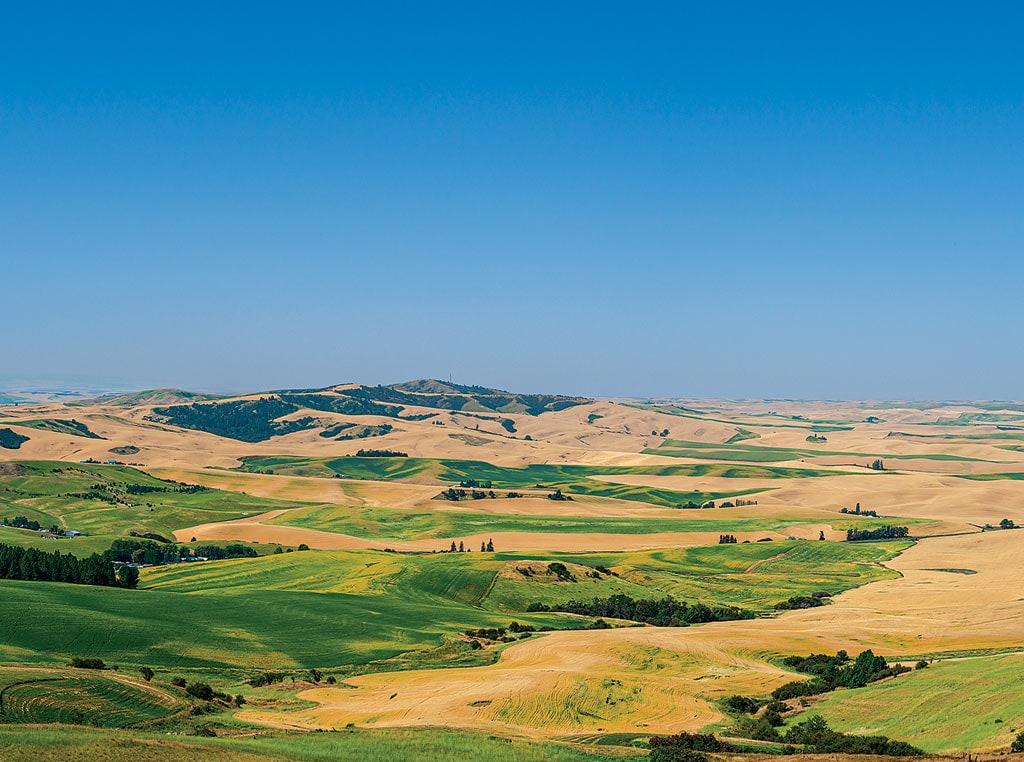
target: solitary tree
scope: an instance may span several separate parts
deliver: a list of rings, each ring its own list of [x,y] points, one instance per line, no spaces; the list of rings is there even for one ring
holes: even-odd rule
[[[145,681],[150,682],[154,675],[154,670],[147,666],[142,666],[139,671]]]
[[[461,540],[459,543],[458,550],[459,552],[463,552],[465,551],[464,544]]]
[[[457,550],[456,544],[454,540],[451,542],[450,552],[456,552]]]
[[[489,538],[489,539],[486,546],[486,552],[494,552],[494,548],[492,539]]]

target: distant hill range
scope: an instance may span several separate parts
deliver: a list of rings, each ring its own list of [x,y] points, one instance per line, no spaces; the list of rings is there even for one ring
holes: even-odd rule
[[[157,389],[103,396],[82,402],[86,404],[98,404],[125,407],[130,407],[152,405],[167,405],[188,402],[207,401],[223,399],[227,396],[193,392],[172,388]]]
[[[479,386],[466,386],[427,379],[386,386],[348,384],[316,389],[285,390],[228,398],[216,398],[209,395],[196,395],[178,390],[154,390],[98,400],[103,405],[160,405],[152,410],[154,419],[170,424],[249,442],[263,441],[272,437],[310,429],[325,428],[325,422],[311,415],[296,417],[292,415],[300,412],[382,416],[402,420],[422,420],[436,416],[440,410],[484,414],[522,414],[535,416],[593,402],[591,398],[536,394],[521,394]],[[501,421],[508,432],[515,431],[512,420]]]

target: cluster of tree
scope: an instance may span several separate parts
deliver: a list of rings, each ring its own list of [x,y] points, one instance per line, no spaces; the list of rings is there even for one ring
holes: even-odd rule
[[[835,655],[813,654],[806,657],[793,656],[784,658],[783,663],[790,668],[813,676],[812,680],[790,682],[776,689],[770,694],[776,700],[823,694],[841,687],[850,688],[860,688],[876,681],[910,671],[908,667],[898,664],[889,665],[883,656],[875,655],[870,649],[863,651],[852,661],[844,650]]]
[[[42,528],[38,521],[30,520],[24,516],[16,516],[13,520],[5,517],[3,521],[4,525],[11,527],[23,529],[28,529],[33,531],[37,531]]]
[[[489,538],[487,542],[481,544],[481,552],[494,552],[494,547],[492,539]]]
[[[235,558],[252,558],[258,555],[252,547],[240,544],[230,544],[223,547],[212,545],[197,546],[195,550],[183,545],[176,545],[157,535],[150,535],[156,542],[151,539],[129,539],[123,538],[115,539],[108,550],[103,552],[103,556],[112,562],[145,565],[162,565],[178,563],[193,557],[198,557],[216,560]]]
[[[253,687],[261,687],[278,683],[284,679],[284,672],[265,671],[253,677],[248,680],[249,685]]]
[[[448,551],[441,551],[444,552],[471,552],[471,549],[466,547],[463,541],[459,541],[457,547],[455,541],[453,540],[450,547]]]
[[[68,665],[73,668],[103,670],[107,668],[103,660],[98,658],[94,658],[72,657]]]
[[[252,547],[240,544],[229,544],[223,547],[212,545],[203,545],[197,546],[192,549],[192,554],[196,557],[204,557],[210,560],[219,560],[237,558],[254,558],[259,557],[257,553]]]
[[[811,443],[824,443],[828,441],[826,436],[822,435],[812,434],[806,437],[805,441]]]
[[[676,735],[663,737],[653,736],[649,739],[648,744],[651,751],[649,758],[652,762],[706,762],[707,758],[702,752],[718,753],[735,751],[736,747],[718,738],[713,734],[694,734],[683,732]]]
[[[847,541],[862,541],[904,538],[909,535],[909,528],[904,526],[885,526],[873,530],[852,528],[847,530]]]
[[[786,601],[775,604],[773,608],[776,610],[792,610],[805,609],[823,606],[826,598],[831,597],[829,593],[823,592],[816,592],[809,596],[795,596],[791,597]]]
[[[717,621],[730,621],[755,618],[754,612],[732,606],[708,606],[704,604],[688,604],[670,597],[659,599],[636,599],[624,594],[617,594],[605,599],[595,598],[588,602],[571,600],[564,604],[551,606],[539,602],[530,604],[526,611],[556,611],[588,616],[613,618],[639,622],[660,626],[679,627]]]
[[[246,442],[261,442],[272,437],[309,429],[318,426],[317,420],[309,417],[283,421],[275,420],[298,410],[299,406],[276,397],[262,397],[258,399],[183,405],[159,408],[154,408],[153,412],[174,426],[207,432],[220,436]]]
[[[492,488],[492,481],[490,480],[465,479],[465,480],[460,481],[459,486],[465,488],[478,488],[487,490]]]
[[[576,578],[564,563],[558,562],[548,563],[547,570],[548,575],[554,575],[559,581],[568,582],[576,582]]]
[[[682,509],[712,509],[716,507],[715,501],[698,502],[691,500],[684,503],[676,504],[675,508]],[[727,506],[723,505],[723,507],[732,507],[732,505]]]
[[[924,756],[924,751],[905,742],[893,740],[885,736],[860,736],[847,734],[832,730],[822,716],[814,716],[803,722],[793,726],[779,739],[785,743],[803,746],[809,752],[820,754],[857,754],[887,756]]]
[[[510,637],[509,633],[517,635],[536,632],[536,628],[531,625],[524,625],[517,622],[512,622],[508,628],[482,628],[466,630],[465,635],[470,638],[493,641],[508,642],[519,638]]]
[[[767,702],[749,697],[736,695],[723,700],[723,707],[738,714],[755,715],[763,706],[765,710],[758,715],[742,718],[737,724],[736,735],[756,740],[803,746],[803,753],[826,753],[867,754],[891,756],[916,756],[922,754],[920,750],[903,742],[895,741],[883,736],[854,736],[832,731],[822,717],[814,717],[789,729],[784,735],[778,730],[785,723],[782,714],[790,708],[777,698]],[[795,749],[790,748],[789,753],[795,753]]]
[[[404,452],[387,449],[360,449],[356,454],[357,457],[400,457],[398,458],[408,457],[408,453]]]
[[[548,494],[547,498],[556,501],[572,501],[573,499],[572,495],[567,495],[563,494],[560,488],[556,488],[553,493]]]
[[[884,464],[882,459],[875,459],[868,467],[873,470],[880,471],[885,470]]]
[[[729,534],[721,534],[719,538],[719,544],[736,544],[737,542],[735,535]]]
[[[31,548],[23,548],[0,544],[0,579],[60,582],[79,584],[129,588],[134,590],[138,581],[138,570],[130,567],[116,568],[110,560],[97,554],[82,559],[56,551],[46,552]]]
[[[998,528],[1001,529],[1014,529],[1018,528],[1018,527],[1013,520],[1005,518],[1000,521]],[[986,531],[991,530],[996,528],[988,524],[987,524],[983,527]]]
[[[195,494],[210,491],[210,488],[200,485],[172,481],[167,486],[161,485],[126,484],[121,487],[126,494],[137,495],[155,493],[168,493]],[[110,489],[115,489],[119,486],[116,483],[108,485],[94,485],[93,488]]]
[[[29,437],[19,434],[12,429],[8,428],[0,428],[0,447],[7,449],[19,449],[23,443],[29,441]]]
[[[873,517],[877,517],[877,512],[873,510],[862,510],[859,501],[852,512],[847,508],[845,506],[840,508],[840,513]]]
[[[146,565],[160,565],[177,563],[189,557],[191,552],[187,547],[170,544],[162,544],[149,540],[119,538],[112,541],[110,548],[102,554],[112,562]]]
[[[669,430],[666,428],[661,431],[660,433],[656,430],[652,430],[651,435],[654,436],[669,437]]]

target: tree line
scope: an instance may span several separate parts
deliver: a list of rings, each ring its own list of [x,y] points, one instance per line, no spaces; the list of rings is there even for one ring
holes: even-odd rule
[[[651,624],[657,626],[679,627],[709,622],[751,619],[755,617],[755,612],[733,606],[690,604],[670,596],[662,599],[635,599],[625,594],[616,594],[606,598],[595,598],[590,601],[571,600],[563,604],[550,605],[538,602],[532,603],[526,608],[528,612],[554,611],[594,617],[607,617]]]
[[[254,549],[246,545],[238,544],[229,544],[223,547],[212,545],[200,545],[193,548],[171,544],[161,544],[147,540],[125,539],[115,539],[108,550],[103,552],[103,556],[112,562],[146,565],[162,565],[178,563],[190,558],[206,558],[210,560],[218,560],[234,558],[254,558],[258,555]]]
[[[0,579],[59,582],[133,589],[138,586],[138,569],[126,566],[116,566],[110,559],[95,553],[83,559],[57,551],[51,552],[0,544]]]
[[[847,530],[847,541],[863,541],[905,538],[909,536],[909,528],[904,526],[885,526],[875,529],[862,529],[852,528]]]

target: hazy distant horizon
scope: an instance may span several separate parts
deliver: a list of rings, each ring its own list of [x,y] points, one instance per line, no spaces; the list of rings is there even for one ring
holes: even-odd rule
[[[0,167],[0,263],[5,321],[0,372],[12,378],[103,379],[127,386],[239,391],[439,377],[496,387],[604,397],[641,397],[967,400],[1022,398],[1024,319],[1024,87],[1018,49],[1024,6],[915,8],[882,4],[725,7],[596,3],[505,9],[455,3],[231,8],[185,3],[166,8],[118,3],[53,11],[26,3],[8,10],[0,35]]]
[[[586,397],[598,400],[685,400],[694,401],[822,403],[831,404],[883,403],[887,404],[904,402],[913,404],[933,402],[939,404],[1004,403],[1011,404],[1024,404],[1024,400],[979,398],[965,399],[947,398],[839,398],[786,396],[741,396],[666,394],[600,394],[552,389],[519,388],[498,384],[482,384],[477,382],[452,379],[452,383],[469,386],[482,386],[515,393],[560,395]],[[114,382],[103,383],[95,380],[80,383],[70,380],[52,379],[48,382],[20,382],[0,375],[0,393],[56,392],[69,391],[92,394],[99,396],[130,393],[158,389],[178,389],[191,392],[232,396],[288,390],[323,388],[342,384],[393,385],[431,377],[420,376],[394,380],[370,382],[358,379],[348,379],[328,384],[249,388],[222,388],[206,386],[183,386],[164,384],[134,384]],[[449,379],[434,379],[444,381]]]

